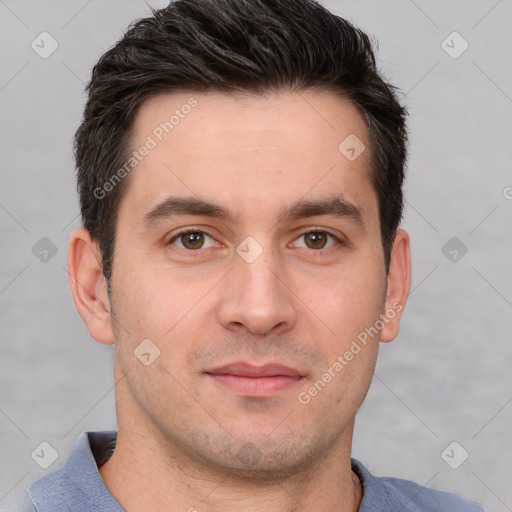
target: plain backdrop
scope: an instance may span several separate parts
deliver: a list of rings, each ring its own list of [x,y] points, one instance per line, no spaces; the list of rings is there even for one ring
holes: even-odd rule
[[[378,63],[385,77],[400,88],[410,113],[410,146],[403,227],[409,231],[412,242],[413,282],[399,337],[393,343],[382,345],[372,387],[357,417],[353,455],[377,475],[407,478],[431,487],[456,492],[496,512],[511,510],[512,329],[512,199],[512,59],[512,1],[335,0],[321,3],[378,39]],[[67,281],[67,246],[70,233],[80,226],[71,139],[80,121],[85,99],[84,88],[96,60],[121,37],[129,22],[149,14],[149,6],[162,7],[166,2],[75,0],[30,1],[0,0],[0,219],[1,241],[0,282],[1,341],[0,379],[0,508],[15,500],[36,479],[62,465],[81,431],[116,429],[111,348],[92,341],[73,304]],[[59,457],[47,470],[39,467],[30,455],[45,441],[55,449]],[[43,32],[47,32],[59,47],[44,59],[31,45],[45,37],[47,52],[55,45]],[[40,247],[50,248],[46,262],[41,260]]]

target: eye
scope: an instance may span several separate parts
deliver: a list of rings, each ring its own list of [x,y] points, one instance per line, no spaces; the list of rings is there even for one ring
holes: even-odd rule
[[[334,235],[328,232],[319,230],[315,230],[304,233],[297,239],[299,240],[304,239],[304,245],[298,247],[303,247],[309,249],[325,249],[331,247],[337,243],[340,243],[340,240]],[[327,245],[331,239],[331,245],[327,246]]]
[[[207,233],[201,230],[194,228],[183,230],[176,234],[169,240],[168,245],[174,245],[181,249],[188,251],[197,251],[201,249],[207,249],[216,245],[216,241]],[[308,249],[318,250],[327,249],[337,244],[341,243],[340,239],[335,235],[323,230],[312,230],[299,236],[298,240],[303,240],[303,242],[296,245],[300,247]]]
[[[173,238],[169,240],[168,245],[176,243],[179,248],[192,251],[206,248],[214,246],[215,242],[212,237],[203,231],[195,229],[189,229],[177,233]],[[210,245],[206,245],[209,241]]]

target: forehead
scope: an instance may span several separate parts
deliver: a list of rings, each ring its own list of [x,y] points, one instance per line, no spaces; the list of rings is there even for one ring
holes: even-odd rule
[[[375,199],[369,177],[369,142],[365,121],[356,107],[343,97],[326,92],[277,93],[266,97],[251,95],[230,95],[212,92],[203,93],[177,92],[158,95],[143,103],[134,121],[131,150],[139,155],[122,205],[139,217],[149,208],[169,195],[194,195],[211,201],[231,205],[234,211],[241,212],[252,207],[259,207],[260,215],[270,214],[275,204],[275,211],[281,211],[284,204],[296,201],[300,197],[318,196],[337,189],[364,209]],[[354,159],[354,151],[362,153]]]

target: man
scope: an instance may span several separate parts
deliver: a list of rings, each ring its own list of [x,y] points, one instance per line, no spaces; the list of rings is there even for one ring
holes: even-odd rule
[[[93,72],[84,119],[76,135],[75,146],[83,227],[72,234],[69,249],[70,284],[75,304],[94,340],[114,346],[118,432],[83,432],[64,466],[31,485],[25,510],[48,511],[301,511],[480,511],[481,507],[453,494],[431,490],[405,480],[376,477],[350,455],[355,415],[369,388],[380,343],[395,339],[411,283],[409,234],[398,228],[402,215],[402,186],[406,156],[405,110],[378,73],[368,36],[310,0],[179,0],[132,26],[120,42],[100,59]]]

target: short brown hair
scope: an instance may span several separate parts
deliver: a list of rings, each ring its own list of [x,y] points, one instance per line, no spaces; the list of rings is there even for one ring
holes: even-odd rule
[[[110,279],[115,241],[117,212],[129,181],[129,175],[100,198],[98,192],[125,164],[130,155],[130,137],[135,116],[143,101],[158,93],[189,90],[264,94],[270,91],[330,90],[342,94],[357,106],[367,122],[371,147],[371,180],[378,197],[381,236],[387,273],[395,234],[402,217],[403,205],[402,187],[406,158],[407,135],[405,123],[407,112],[397,99],[395,87],[385,82],[378,73],[371,41],[367,35],[344,19],[331,13],[314,0],[176,0],[164,9],[152,11],[152,16],[133,23],[120,41],[103,55],[93,69],[83,120],[75,136],[75,152],[81,210],[83,225],[99,245],[105,278]]]

